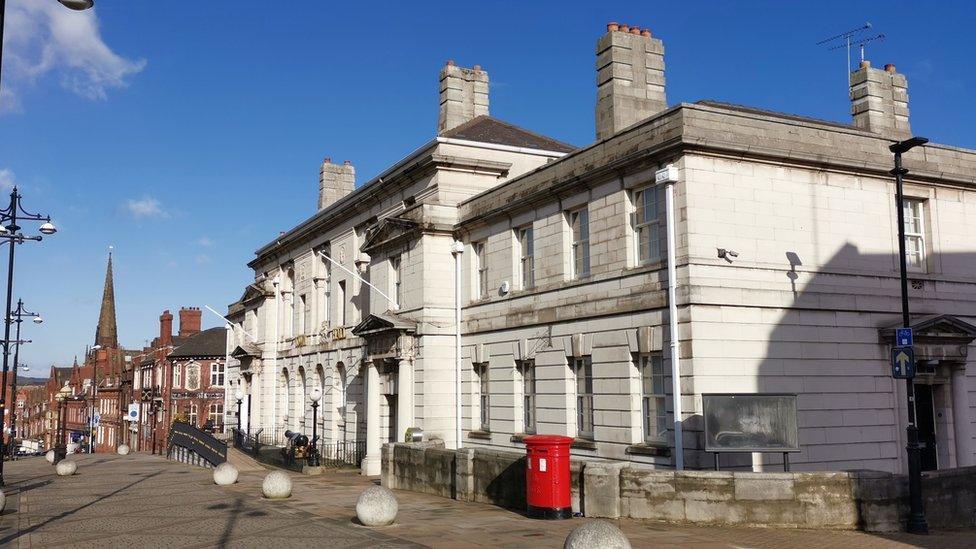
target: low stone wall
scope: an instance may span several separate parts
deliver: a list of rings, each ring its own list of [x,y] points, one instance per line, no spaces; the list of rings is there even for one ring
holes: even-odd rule
[[[907,513],[907,481],[904,476],[872,471],[770,473],[661,470],[627,462],[575,458],[571,461],[573,510],[588,517],[631,518],[692,524],[805,528],[856,529],[871,531],[894,531],[901,528]],[[460,500],[488,503],[515,509],[525,509],[525,458],[523,454],[476,448],[445,450],[442,443],[400,443],[384,445],[382,479],[385,487],[421,492]],[[926,473],[923,477],[923,493],[929,524],[931,528],[972,527],[976,516],[976,467]]]

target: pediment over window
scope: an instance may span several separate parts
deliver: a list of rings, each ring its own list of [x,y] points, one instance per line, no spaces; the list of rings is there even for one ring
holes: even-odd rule
[[[368,230],[365,235],[364,242],[360,249],[364,253],[371,254],[373,251],[412,237],[416,232],[419,226],[417,222],[396,217],[390,217],[382,220],[376,225]]]
[[[914,348],[916,359],[920,362],[926,361],[933,362],[947,361],[953,363],[966,362],[969,352],[969,346],[976,338],[976,326],[951,315],[942,314],[918,317],[914,319],[911,326],[914,332]],[[882,344],[893,345],[895,333],[897,328],[901,327],[901,323],[878,330]]]
[[[386,332],[402,332],[415,333],[417,326],[415,322],[402,318],[398,315],[394,314],[370,314],[351,330],[354,334],[361,337]]]
[[[248,358],[259,358],[261,355],[261,350],[257,346],[245,343],[244,345],[237,346],[229,355],[237,359]]]

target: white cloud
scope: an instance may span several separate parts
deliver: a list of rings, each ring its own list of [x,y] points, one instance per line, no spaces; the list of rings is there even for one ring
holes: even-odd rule
[[[132,217],[136,219],[153,218],[168,218],[169,214],[158,200],[152,197],[146,196],[139,200],[129,199],[122,204],[122,209]]]
[[[6,169],[0,169],[0,191],[7,191],[11,190],[16,183],[15,175],[12,170]]]
[[[0,101],[0,110],[18,110],[20,106],[20,93],[23,88],[50,74],[56,75],[64,87],[86,98],[104,100],[109,89],[126,87],[128,77],[143,70],[146,64],[144,59],[132,60],[116,54],[102,39],[94,9],[81,12],[70,11],[55,1],[11,0],[7,8],[4,42],[4,68],[6,75]]]
[[[216,244],[214,240],[207,236],[201,236],[197,241],[198,245],[205,248],[213,248]]]
[[[197,264],[202,264],[200,265],[212,263],[212,261],[211,257],[206,254],[198,254],[195,258]]]

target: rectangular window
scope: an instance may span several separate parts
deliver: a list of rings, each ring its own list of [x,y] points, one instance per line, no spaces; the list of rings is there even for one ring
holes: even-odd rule
[[[486,252],[487,254],[487,247],[485,242],[473,243],[475,254],[475,269],[477,273],[478,283],[476,295],[476,299],[483,299],[488,297],[488,270]]]
[[[589,229],[588,224],[588,210],[585,208],[568,213],[572,237],[572,278],[576,279],[588,276],[590,271]]]
[[[182,383],[181,377],[182,369],[180,364],[173,364],[173,388],[180,388]]]
[[[211,363],[210,368],[210,385],[213,386],[219,387],[224,385],[225,369],[225,365],[222,363]]]
[[[300,296],[300,302],[302,309],[303,318],[300,330],[300,334],[312,333],[312,322],[311,315],[312,311],[311,306],[311,301],[306,293]]]
[[[577,423],[577,434],[578,438],[594,439],[593,379],[592,372],[592,361],[590,355],[578,358],[574,358],[572,368],[575,379]]]
[[[301,334],[301,325],[302,305],[300,301],[301,297],[294,294],[291,305],[291,318],[290,335],[293,337]]]
[[[346,281],[344,280],[338,282],[337,289],[336,303],[338,315],[338,326],[346,326]]]
[[[517,230],[520,252],[520,261],[521,289],[529,289],[534,287],[534,233],[532,225]]]
[[[208,420],[215,430],[222,430],[224,421],[223,403],[211,403],[209,407],[209,413]]]
[[[924,200],[906,198],[903,202],[904,210],[905,241],[907,266],[913,270],[924,271],[926,258],[925,243]]]
[[[519,369],[522,379],[522,397],[524,433],[531,434],[536,433],[536,377],[534,360],[526,360],[520,362]]]
[[[645,442],[662,442],[667,440],[667,417],[665,395],[665,380],[663,360],[662,355],[639,355],[637,359],[638,371],[641,381],[642,427]]]
[[[188,407],[188,411],[187,416],[189,424],[197,428],[198,410],[196,403],[190,403]]]
[[[633,192],[633,202],[635,209],[633,216],[634,239],[638,264],[642,265],[660,261],[660,228],[658,192],[654,186]]]
[[[489,379],[489,367],[488,363],[477,363],[473,365],[474,371],[477,377],[479,394],[480,418],[480,430],[490,432],[490,402]]]
[[[402,308],[402,286],[401,257],[398,256],[390,259],[392,289],[392,297],[398,308]]]

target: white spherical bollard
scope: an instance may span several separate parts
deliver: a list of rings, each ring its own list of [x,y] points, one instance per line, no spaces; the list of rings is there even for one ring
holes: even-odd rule
[[[49,463],[53,464],[55,459],[55,452],[54,450],[50,450],[45,453],[45,458]]]
[[[291,496],[292,488],[292,482],[290,476],[285,472],[280,470],[276,470],[269,473],[265,478],[262,485],[262,491],[265,498],[272,499],[283,499]]]
[[[4,492],[0,490],[0,514],[5,509],[6,497]]]
[[[223,486],[227,485],[231,485],[237,482],[239,473],[237,468],[233,465],[227,462],[225,462],[218,465],[213,472],[213,479],[215,484]]]
[[[74,474],[77,470],[77,463],[71,460],[65,459],[56,464],[56,472],[58,476],[70,476]]]
[[[130,452],[130,448],[127,444],[122,444],[117,448],[117,452],[119,456],[120,455],[124,456],[129,454]]]
[[[564,543],[563,549],[632,549],[629,541],[623,533],[614,525],[605,521],[592,520],[584,523],[574,529],[567,537]]]
[[[398,503],[392,491],[381,486],[372,486],[363,491],[357,500],[356,509],[357,518],[363,525],[371,527],[388,525],[394,523],[398,510]]]
[[[72,442],[66,445],[66,454],[70,455],[76,453],[80,446],[80,444]]]

